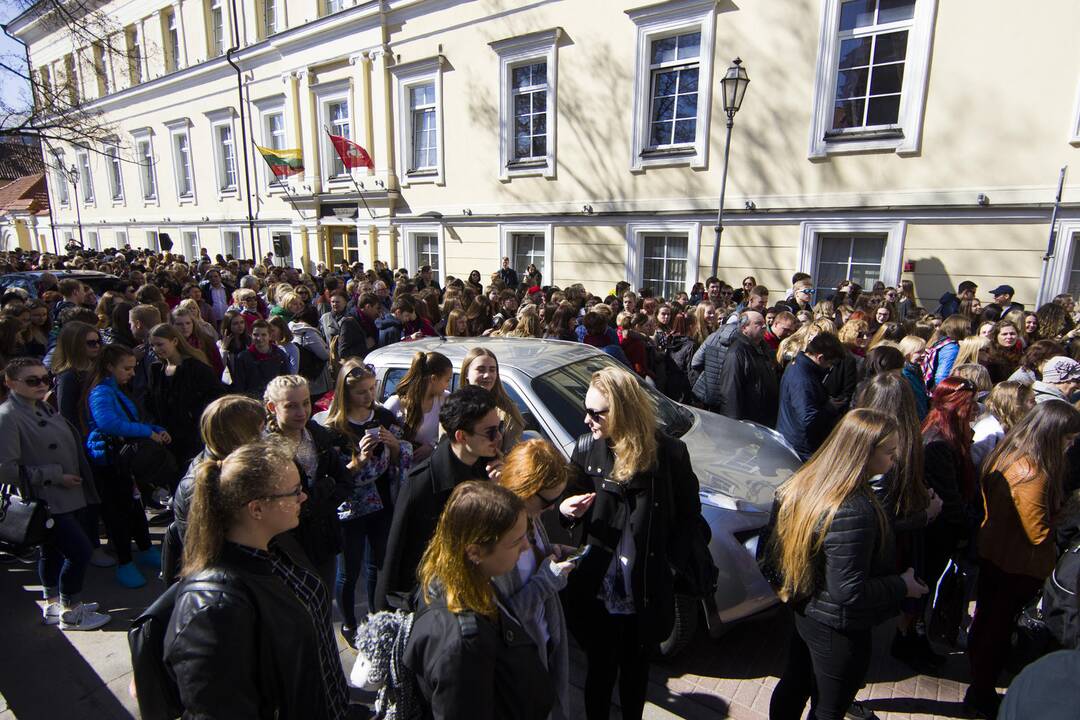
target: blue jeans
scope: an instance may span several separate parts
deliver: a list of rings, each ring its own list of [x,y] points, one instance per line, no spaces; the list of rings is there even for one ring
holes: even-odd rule
[[[338,561],[338,570],[335,589],[338,605],[344,619],[344,624],[353,627],[357,625],[355,613],[355,587],[363,569],[365,574],[367,600],[369,613],[375,604],[375,595],[378,570],[382,567],[392,517],[390,510],[384,509],[356,519],[341,522],[343,549]]]
[[[40,578],[45,590],[45,598],[55,597],[58,591],[61,598],[66,604],[72,603],[75,597],[82,589],[92,549],[83,525],[82,510],[72,512],[52,515],[54,524],[45,542],[41,547],[38,568]]]

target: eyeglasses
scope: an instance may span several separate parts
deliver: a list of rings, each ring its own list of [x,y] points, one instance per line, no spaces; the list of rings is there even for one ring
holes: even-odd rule
[[[475,435],[481,435],[485,437],[490,441],[494,441],[505,432],[505,422],[500,422],[497,426],[493,426],[481,431],[472,433]]]
[[[21,379],[20,382],[25,383],[28,387],[50,386],[54,383],[51,375],[46,374],[41,376],[29,376]]]
[[[302,483],[296,486],[293,490],[287,493],[272,494],[265,496],[261,499],[271,500],[291,498],[299,498],[304,493],[304,489]]]
[[[544,497],[541,493],[537,492],[535,496],[543,503],[541,510],[542,511],[546,510],[552,507],[557,503],[558,503],[561,497],[561,494],[553,498],[548,498]]]
[[[594,422],[598,423],[602,421],[604,415],[606,415],[610,410],[610,408],[604,409],[592,409],[585,405],[584,410],[587,416]]]
[[[97,348],[102,346],[102,341],[99,339],[88,339],[84,342],[88,348]]]
[[[810,295],[815,295],[817,291],[813,288],[800,288],[798,292]]]

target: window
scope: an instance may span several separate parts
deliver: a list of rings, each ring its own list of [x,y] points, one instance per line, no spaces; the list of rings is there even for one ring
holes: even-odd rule
[[[1054,254],[1050,258],[1039,291],[1035,306],[1039,307],[1051,301],[1057,294],[1068,293],[1080,298],[1080,220],[1074,219],[1058,220],[1055,228],[1056,242]]]
[[[906,221],[846,221],[807,221],[802,223],[799,271],[809,273],[823,293],[833,289],[842,281],[849,279],[868,289],[879,279],[889,286],[899,286]]]
[[[403,122],[396,123],[398,162],[400,167],[405,169],[402,179],[402,186],[421,182],[442,184],[444,155],[443,147],[441,69],[441,57],[398,66],[392,68],[395,84],[396,109]]]
[[[627,12],[637,27],[637,69],[634,82],[634,116],[631,169],[638,170],[654,165],[688,165],[694,168],[705,168],[707,161],[715,16],[715,2],[689,0],[682,2],[674,2]]]
[[[656,235],[650,234],[644,236],[643,249],[643,272],[641,286],[649,288],[658,296],[670,299],[686,289],[688,239],[686,235]]]
[[[70,201],[68,182],[69,184],[68,170],[65,164],[64,152],[56,151],[53,153],[54,161],[54,174],[53,178],[54,190],[56,197],[61,205],[68,205]]]
[[[95,199],[94,187],[89,159],[89,155],[86,151],[77,153],[78,165],[78,180],[82,203],[87,204],[93,203]]]
[[[127,48],[129,79],[131,85],[137,85],[143,81],[143,60],[142,41],[141,34],[137,26],[132,25],[127,27],[125,31],[125,36]]]
[[[545,256],[545,243],[543,234],[531,233],[515,233],[511,236],[512,250],[512,267],[519,269],[519,272],[525,272],[530,264],[534,264],[542,276],[546,275]]]
[[[434,83],[429,83],[410,88],[410,107],[411,145],[412,151],[409,172],[435,168],[437,161],[436,107]]]
[[[88,248],[96,251],[100,249],[99,242],[99,237],[98,232],[94,231],[89,231],[87,234],[88,244]]]
[[[821,39],[815,79],[815,105],[811,129],[810,158],[821,158],[830,153],[891,149],[903,155],[918,152],[921,135],[922,109],[925,100],[933,20],[938,0],[826,0],[823,4]]]
[[[327,15],[339,12],[344,9],[345,4],[344,0],[323,0],[323,14]]]
[[[415,235],[416,265],[418,269],[428,265],[435,275],[439,275],[440,269],[439,247],[437,235],[424,233]]]
[[[92,50],[92,60],[97,86],[98,97],[103,97],[111,92],[110,87],[109,76],[106,61],[105,48],[101,42],[93,43]]]
[[[264,37],[268,37],[278,32],[277,9],[277,0],[262,0],[262,26]]]
[[[242,251],[241,232],[234,230],[223,230],[222,235],[222,241],[223,251],[227,257],[238,259],[243,257]]]
[[[351,130],[348,99],[336,99],[325,102],[324,109],[327,124],[331,134],[351,139]],[[324,134],[322,138],[323,142],[325,162],[328,169],[328,178],[340,177],[347,175],[346,169],[341,159],[330,140]]]
[[[216,57],[225,53],[225,33],[223,0],[207,0],[208,4],[208,30],[209,52],[211,57]]]
[[[218,150],[218,187],[220,191],[231,191],[237,189],[237,173],[235,151],[231,125],[226,124],[216,127],[216,139]]]
[[[139,170],[142,196],[145,201],[157,200],[156,179],[152,146],[150,136],[146,134],[140,137],[136,137],[136,159],[139,165]]]
[[[177,16],[174,10],[170,9],[164,12],[163,22],[165,29],[165,36],[166,44],[164,56],[166,72],[175,72],[179,67],[181,54],[180,53],[180,40]]]
[[[562,30],[556,29],[491,43],[491,47],[500,56],[500,179],[507,180],[512,176],[527,175],[555,176],[556,64],[556,46]]]
[[[160,246],[159,233],[154,230],[149,230],[145,232],[146,242],[146,248],[156,252],[160,251]]]
[[[172,133],[174,160],[174,168],[177,194],[179,198],[193,198],[194,192],[193,169],[192,164],[189,134],[185,123],[183,128]]]
[[[127,234],[125,231],[117,231],[115,234],[116,244],[117,249],[123,249],[128,243]]]
[[[431,266],[434,278],[442,285],[445,277],[442,259],[444,253],[443,230],[438,225],[427,224],[411,226],[407,225],[401,226],[401,237],[403,238],[405,267],[411,275],[415,275],[423,265]]]
[[[122,202],[124,198],[123,187],[122,164],[118,145],[110,145],[105,148],[112,200],[115,202]]]
[[[76,70],[76,62],[73,54],[68,54],[64,56],[64,68],[65,84],[68,100],[71,105],[79,105],[80,97],[78,76]]]
[[[184,231],[182,234],[183,251],[186,258],[190,261],[194,261],[198,259],[200,251],[200,247],[198,237],[198,233],[193,231]]]
[[[332,264],[336,266],[343,262],[350,264],[360,260],[360,253],[356,227],[329,227],[327,230],[330,248],[330,256]]]

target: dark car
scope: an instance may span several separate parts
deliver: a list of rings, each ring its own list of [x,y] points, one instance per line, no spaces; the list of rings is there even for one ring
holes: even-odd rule
[[[120,279],[114,275],[97,271],[84,270],[56,270],[50,272],[60,281],[70,278],[79,280],[92,288],[95,294],[99,297],[107,290],[118,290],[122,287]],[[0,292],[12,288],[20,288],[28,292],[31,298],[37,298],[39,293],[39,281],[45,271],[26,271],[7,274],[0,276]]]

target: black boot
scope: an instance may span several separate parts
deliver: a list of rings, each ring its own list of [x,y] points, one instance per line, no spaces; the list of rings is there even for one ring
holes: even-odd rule
[[[1002,698],[995,690],[979,691],[973,686],[969,686],[963,699],[963,705],[965,709],[976,717],[988,720],[993,720],[997,717]]]

